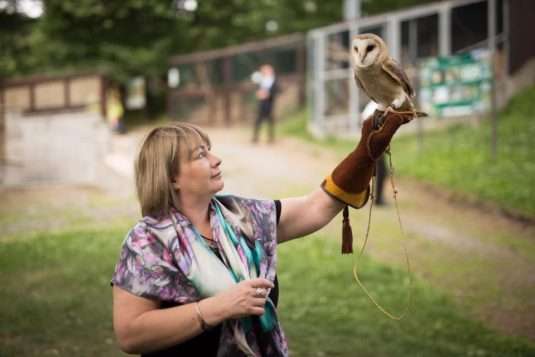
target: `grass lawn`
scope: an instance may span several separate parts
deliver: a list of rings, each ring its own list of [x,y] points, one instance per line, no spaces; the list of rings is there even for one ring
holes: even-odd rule
[[[313,236],[305,240],[290,242],[279,248],[279,268],[281,285],[280,312],[293,356],[527,356],[535,352],[535,346],[526,344],[521,340],[502,336],[487,329],[479,323],[464,318],[465,314],[443,294],[420,281],[413,282],[412,299],[410,313],[400,321],[391,320],[376,308],[363,293],[352,277],[353,257],[339,255],[339,242],[320,236]],[[360,267],[360,277],[366,286],[386,309],[398,315],[405,307],[409,282],[406,273],[366,259]]]
[[[0,277],[3,286],[0,295],[0,356],[115,356],[119,354],[112,335],[111,307],[111,290],[109,282],[117,256],[119,247],[127,227],[115,228],[117,229],[99,230],[88,229],[58,233],[11,237],[8,242],[0,242]]]
[[[535,86],[516,96],[499,116],[497,157],[494,161],[491,156],[491,127],[488,121],[477,127],[456,125],[451,127],[444,132],[426,134],[421,152],[416,148],[417,142],[409,137],[399,138],[392,147],[396,155],[396,165],[400,174],[414,177],[474,198],[492,202],[509,212],[528,217],[535,217],[535,187],[532,182],[535,177],[535,146],[532,141],[535,134]]]
[[[394,138],[392,143],[393,163],[397,173],[402,176],[412,177],[472,200],[490,203],[515,215],[531,218],[535,218],[535,186],[533,182],[535,175],[535,146],[532,141],[535,136],[535,86],[516,96],[499,116],[498,139],[498,147],[496,160],[491,159],[491,127],[489,121],[484,121],[480,126],[454,125],[445,130],[436,132],[425,132],[421,151],[418,147],[418,142],[413,135]],[[281,124],[279,129],[283,134],[299,137],[309,141],[320,142],[310,137],[306,130],[306,113],[300,111],[291,119]],[[343,155],[349,152],[355,145],[355,141],[329,139],[321,143]]]
[[[535,355],[535,347],[524,340],[502,336],[485,328],[481,324],[463,318],[463,312],[448,300],[445,295],[420,282],[415,283],[411,312],[408,317],[400,322],[391,321],[374,308],[353,282],[351,274],[352,258],[339,256],[337,242],[318,235],[308,239],[289,243],[280,247],[279,266],[281,290],[280,313],[293,356],[525,356]],[[124,234],[129,227],[117,225],[110,229],[86,229],[13,237],[0,243],[0,278],[3,284],[0,297],[0,356],[120,356],[114,342],[111,320],[111,292],[109,281]],[[362,267],[362,278],[385,306],[394,311],[402,311],[409,282],[403,273],[366,259]]]

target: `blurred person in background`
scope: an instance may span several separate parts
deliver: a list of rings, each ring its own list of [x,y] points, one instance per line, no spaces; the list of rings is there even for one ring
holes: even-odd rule
[[[263,64],[252,76],[252,81],[257,85],[256,96],[258,103],[257,115],[254,126],[252,143],[257,143],[259,138],[259,133],[263,122],[267,122],[268,126],[269,141],[271,144],[274,140],[275,120],[273,114],[275,99],[278,93],[278,85],[275,70],[270,64]]]
[[[113,88],[108,91],[107,96],[107,101],[106,105],[107,109],[107,117],[110,128],[112,131],[121,134],[125,132],[123,120],[124,110],[123,104],[120,92],[117,88]]]
[[[119,346],[124,352],[146,356],[288,356],[288,346],[277,315],[279,287],[276,273],[278,244],[312,233],[323,227],[348,205],[359,208],[365,204],[369,195],[369,183],[376,158],[384,151],[398,127],[411,119],[390,113],[385,119],[382,130],[373,132],[370,120],[364,121],[360,143],[325,179],[321,186],[304,196],[275,200],[261,200],[220,193],[224,186],[220,158],[213,153],[209,137],[199,128],[191,124],[180,122],[152,129],[144,141],[135,164],[137,193],[143,218],[126,234],[111,282],[113,289],[113,326]]]

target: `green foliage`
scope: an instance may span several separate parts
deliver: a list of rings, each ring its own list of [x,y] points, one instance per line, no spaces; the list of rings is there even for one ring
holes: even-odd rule
[[[33,46],[34,55],[38,60],[38,68],[56,68],[99,69],[104,71],[113,79],[123,82],[130,77],[141,73],[145,75],[160,74],[165,67],[173,43],[184,37],[184,23],[176,21],[176,17],[171,5],[165,2],[128,1],[114,2],[95,0],[70,1],[48,0],[45,13],[34,27]]]
[[[329,137],[322,139],[315,139],[307,129],[308,116],[308,112],[305,110],[298,110],[293,113],[289,114],[289,117],[283,121],[277,126],[277,131],[281,133],[279,134],[297,137],[304,140],[315,143],[319,145],[327,145],[335,148],[341,144],[345,151],[345,144],[349,144],[344,141],[338,140],[334,137]]]
[[[343,17],[343,0],[328,1],[274,0],[248,1],[243,0],[215,1],[199,1],[197,10],[191,13],[177,9],[174,1],[157,1],[129,0],[118,2],[99,0],[45,0],[45,13],[37,20],[29,19],[19,13],[0,10],[0,38],[3,56],[0,60],[0,75],[11,75],[32,72],[42,73],[63,70],[101,70],[116,81],[123,82],[133,75],[160,76],[165,73],[170,55],[222,47],[284,34],[304,31],[342,21]],[[427,0],[375,0],[362,2],[363,14],[373,14],[425,2]],[[266,25],[269,21],[276,22],[276,28],[269,30]]]
[[[28,60],[28,56],[30,52],[29,36],[33,21],[17,13],[9,13],[6,11],[0,11],[0,77],[10,74],[19,74],[29,71],[30,64]]]
[[[370,1],[362,0],[362,9],[363,13],[371,15],[385,12],[397,10],[403,8],[414,6],[427,3],[436,2],[436,0],[382,0],[378,1],[376,0]]]
[[[277,129],[281,134],[286,135],[297,137],[308,140],[312,140],[312,136],[310,134],[306,129],[308,117],[309,113],[305,110],[301,110],[296,112],[289,115],[290,118],[288,118],[278,124]]]
[[[191,13],[177,9],[174,1],[154,2],[135,0],[116,2],[101,0],[82,0],[76,1],[46,0],[44,15],[36,21],[32,21],[17,13],[10,13],[0,10],[0,38],[6,54],[0,61],[0,74],[10,75],[32,70],[40,73],[61,70],[101,70],[116,81],[123,82],[133,75],[160,76],[166,72],[168,58],[174,54],[217,48],[292,32],[302,31],[341,20],[342,1],[314,2],[312,7],[304,5],[302,1],[267,0],[254,2],[239,0],[221,2],[211,1],[200,1],[197,10]],[[277,22],[278,27],[273,31],[267,31],[266,24],[269,20]]]

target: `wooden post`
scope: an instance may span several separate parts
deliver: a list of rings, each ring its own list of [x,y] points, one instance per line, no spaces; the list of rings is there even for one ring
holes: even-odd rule
[[[496,84],[495,77],[496,73],[495,68],[496,58],[495,60],[496,52],[496,0],[488,0],[487,5],[488,27],[488,43],[490,55],[491,85],[491,111],[492,127],[491,150],[491,157],[494,162],[497,158],[498,126],[498,120],[496,100]]]
[[[100,89],[100,109],[102,117],[106,122],[107,118],[107,85],[105,77],[101,75],[100,78],[100,84],[101,82]]]
[[[29,111],[31,112],[35,111],[35,83],[32,81],[29,85],[30,104]]]
[[[232,79],[231,78],[232,73],[231,70],[231,57],[225,57],[223,60],[223,84],[224,92],[223,90],[224,112],[224,117],[225,125],[230,125],[231,121],[231,106],[230,87]]]
[[[451,5],[444,3],[441,7],[439,14],[439,56],[451,56]]]
[[[400,49],[401,37],[401,27],[400,22],[396,17],[391,17],[387,23],[387,30],[388,48],[392,57],[400,62],[401,62],[401,53]]]
[[[305,85],[306,77],[306,60],[305,53],[306,49],[303,43],[298,45],[297,50],[296,56],[298,79],[298,105],[301,107],[305,105],[306,97]]]
[[[3,82],[0,77],[0,163],[3,163],[7,161],[5,147],[7,139],[6,137],[7,133],[6,134],[5,119],[5,95],[4,97],[5,90]]]
[[[416,89],[417,94],[419,91],[419,77],[417,72],[418,68],[417,61],[418,63],[418,24],[417,19],[410,19],[409,22],[409,60],[411,68],[413,69],[412,74],[409,79],[411,80]],[[416,120],[417,128],[417,150],[420,155],[423,151],[424,132],[423,125],[424,120]],[[418,107],[418,99],[416,96],[415,102]]]
[[[69,109],[71,105],[70,94],[70,81],[71,83],[70,77],[66,77],[64,80],[64,107],[67,109]]]

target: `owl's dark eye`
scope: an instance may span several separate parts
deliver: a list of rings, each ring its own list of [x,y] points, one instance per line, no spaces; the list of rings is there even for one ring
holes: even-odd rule
[[[369,52],[372,51],[375,47],[374,45],[368,45],[366,49],[368,53]]]
[[[359,47],[355,46],[353,48],[356,53],[358,53],[358,48]]]

